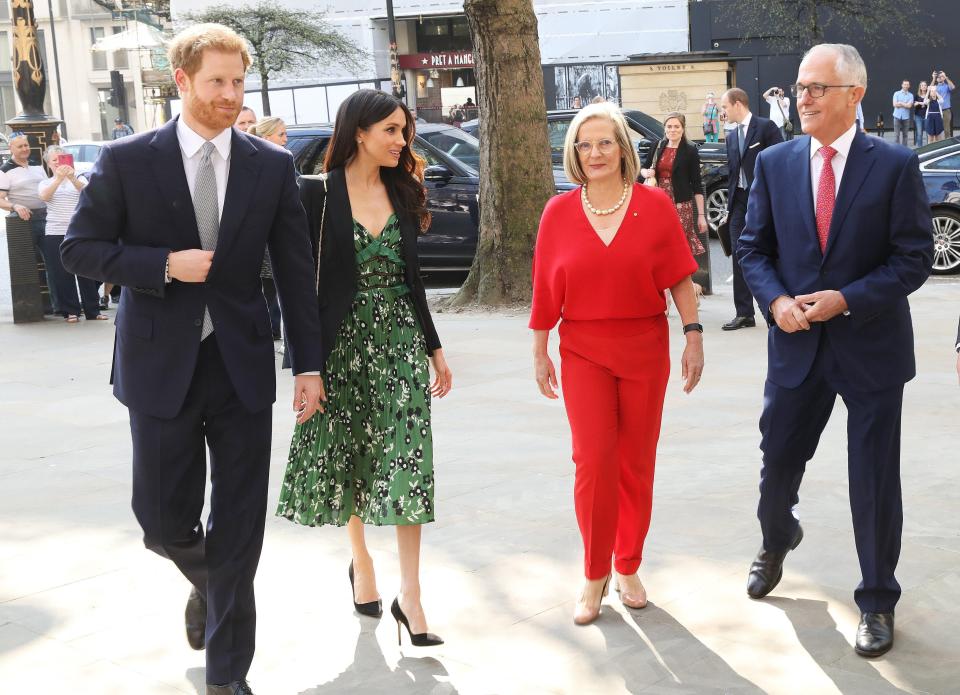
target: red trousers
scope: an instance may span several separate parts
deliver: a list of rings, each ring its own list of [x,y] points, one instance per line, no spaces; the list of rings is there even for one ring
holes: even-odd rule
[[[600,579],[610,573],[612,555],[617,572],[628,575],[638,571],[651,515],[653,479],[664,397],[670,369],[667,319],[662,315],[641,319],[563,321],[560,326],[561,381],[565,405],[571,429],[575,470],[575,511],[583,540],[586,579]]]

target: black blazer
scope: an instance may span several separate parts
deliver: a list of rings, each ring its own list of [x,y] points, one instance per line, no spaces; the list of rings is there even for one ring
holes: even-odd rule
[[[738,185],[741,167],[744,171],[748,187],[752,186],[757,154],[769,146],[783,142],[780,130],[771,120],[753,114],[746,131],[744,155],[742,161],[739,150],[739,140],[736,130],[726,131],[726,145],[728,161],[728,212],[731,212],[734,201],[734,194]]]
[[[353,231],[353,216],[347,192],[344,169],[338,168],[328,173],[325,190],[323,181],[318,177],[303,176],[300,180],[300,199],[307,213],[315,264],[317,256],[321,217],[324,219],[322,245],[320,250],[318,300],[322,335],[319,345],[319,357],[321,364],[325,365],[342,322],[348,313],[356,294],[358,269],[355,259]],[[399,219],[402,239],[402,256],[405,262],[405,282],[410,289],[416,315],[425,338],[428,355],[442,346],[430,314],[420,273],[417,246],[418,224],[408,215],[402,214],[398,200],[391,200]],[[325,217],[323,211],[325,197],[327,202]]]
[[[671,178],[675,203],[680,203],[692,200],[695,194],[704,194],[701,172],[701,164],[697,147],[688,141],[682,140],[678,147],[672,170]],[[663,139],[653,148],[647,156],[643,168],[656,168],[667,146],[667,140]],[[656,153],[656,161],[653,160]]]
[[[61,247],[62,261],[70,273],[125,287],[117,314],[112,382],[115,396],[127,407],[153,417],[170,418],[178,414],[193,378],[199,350],[204,306],[209,307],[220,353],[238,397],[250,412],[260,411],[275,401],[275,359],[269,317],[259,277],[265,246],[269,247],[295,372],[318,371],[321,363],[311,349],[320,337],[306,217],[299,201],[292,154],[264,140],[233,129],[229,172],[217,246],[205,283],[164,282],[165,259],[171,251],[202,248],[177,133],[177,118],[158,129],[105,144],[85,186]]]

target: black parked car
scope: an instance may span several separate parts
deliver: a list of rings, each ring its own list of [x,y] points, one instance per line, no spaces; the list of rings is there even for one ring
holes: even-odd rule
[[[707,218],[711,230],[715,232],[717,227],[726,215],[727,205],[727,172],[726,151],[724,143],[703,143],[698,145],[701,159]],[[664,126],[659,120],[641,111],[626,108],[623,112],[630,130],[631,138],[643,162],[657,142],[664,137]],[[564,140],[570,124],[577,111],[573,110],[549,111],[547,117],[551,156],[554,166],[562,168]]]
[[[421,271],[467,271],[472,263],[479,235],[479,142],[467,133],[447,124],[418,123],[413,149],[426,161],[425,184],[427,191],[427,206],[433,218],[428,232],[417,237]],[[288,148],[293,153],[297,171],[303,174],[321,174],[323,156],[332,134],[332,125],[288,126]],[[569,182],[562,180],[556,182],[558,191],[573,188]]]
[[[426,161],[425,184],[427,191],[427,206],[432,215],[432,222],[428,232],[417,237],[421,271],[465,270],[470,268],[476,250],[479,220],[479,174],[476,169],[430,143],[432,138],[447,149],[455,150],[469,160],[479,162],[479,142],[450,125],[418,123],[413,149]],[[333,125],[299,126],[288,126],[287,148],[293,153],[297,171],[303,174],[317,174],[322,172],[323,156],[332,134]]]

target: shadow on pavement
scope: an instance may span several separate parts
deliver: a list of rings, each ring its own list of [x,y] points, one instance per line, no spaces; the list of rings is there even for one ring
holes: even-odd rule
[[[654,692],[688,693],[697,695],[738,693],[763,694],[763,690],[739,674],[668,613],[651,602],[643,610],[631,610],[628,617],[617,614],[620,620],[597,621],[607,643],[607,652],[612,655],[611,663],[622,673],[625,687],[629,693],[651,692],[651,685]]]
[[[850,641],[844,638],[837,624],[828,611],[827,601],[804,599],[791,599],[779,597],[768,597],[765,601],[782,610],[793,626],[800,643],[822,670],[834,683],[840,692],[846,692],[850,684],[838,676],[848,675],[859,684],[869,686],[869,692],[879,695],[908,692],[890,683],[873,665],[874,660],[859,657],[851,658],[855,653]],[[881,659],[896,663],[896,642],[893,649]]]
[[[451,683],[437,679],[449,675],[441,661],[431,657],[414,658],[402,655],[394,669],[387,663],[374,631],[364,630],[359,633],[352,664],[332,681],[301,691],[298,695],[330,695],[341,693],[379,692],[400,695],[411,693],[420,693],[432,695],[456,695],[458,691]],[[405,645],[404,649],[417,649]]]

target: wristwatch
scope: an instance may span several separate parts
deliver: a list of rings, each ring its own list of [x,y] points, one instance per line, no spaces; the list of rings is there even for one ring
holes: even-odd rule
[[[702,324],[698,323],[692,323],[683,325],[683,335],[691,331],[698,331],[702,334],[704,330]]]

